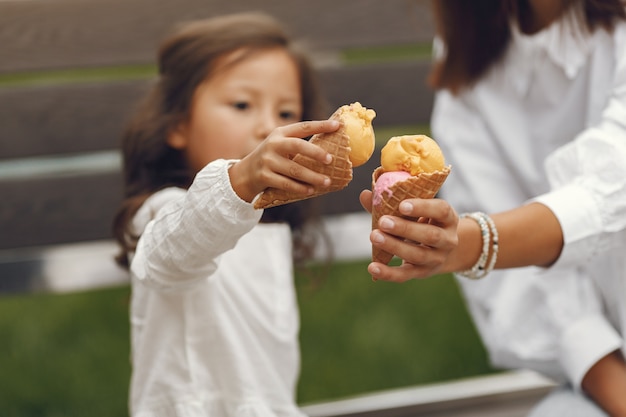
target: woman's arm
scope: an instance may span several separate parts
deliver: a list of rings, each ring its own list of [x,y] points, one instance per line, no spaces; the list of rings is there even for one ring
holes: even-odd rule
[[[611,416],[616,417],[622,417],[626,416],[626,363],[623,356],[620,351],[614,351],[600,360],[593,366],[588,371],[582,381],[582,389],[600,406]]]
[[[495,214],[491,216],[497,228],[499,237],[499,250],[495,267],[499,269],[533,265],[542,266],[548,266],[554,263],[558,258],[563,246],[563,234],[558,220],[550,209],[541,203],[532,203],[506,212]],[[468,240],[476,240],[476,229],[475,221],[468,219],[464,220],[459,226],[460,234],[458,252],[464,252]],[[477,258],[469,259],[471,264],[467,266],[467,259],[465,265],[451,265],[448,270],[452,272],[467,269],[475,263]],[[474,236],[463,237],[469,233]],[[471,232],[466,229],[471,228]]]
[[[425,278],[435,274],[467,270],[475,264],[481,252],[482,246],[481,230],[477,222],[469,218],[459,220],[455,211],[446,201],[438,199],[427,200],[417,199],[405,200],[401,207],[401,213],[414,219],[408,219],[392,216],[383,216],[379,223],[380,229],[372,231],[370,238],[373,245],[400,257],[405,261],[401,267],[392,267],[378,263],[372,263],[368,269],[374,278],[399,282],[414,278]],[[532,203],[516,209],[492,216],[499,235],[499,250],[495,268],[508,268],[529,265],[549,265],[555,262],[559,255],[563,246],[563,235],[558,221],[550,209],[541,203]],[[369,211],[371,207],[371,193],[365,190],[361,196],[362,205]],[[416,222],[417,217],[431,219],[428,223]]]

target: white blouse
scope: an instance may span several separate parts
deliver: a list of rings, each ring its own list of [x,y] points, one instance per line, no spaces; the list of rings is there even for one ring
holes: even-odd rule
[[[480,210],[491,213],[510,209],[533,200],[546,204],[555,214],[563,227],[566,245],[557,263],[548,269],[534,267],[495,271],[482,281],[459,280],[469,308],[494,364],[500,367],[535,369],[559,381],[569,380],[578,388],[584,375],[595,362],[608,353],[619,348],[626,353],[624,338],[626,331],[626,23],[620,22],[612,34],[600,29],[588,35],[569,15],[533,36],[521,34],[513,25],[513,38],[503,62],[493,67],[479,83],[455,97],[445,90],[437,93],[432,119],[433,136],[440,144],[453,169],[441,192],[460,212]]]
[[[132,371],[130,402],[131,415],[135,417],[195,417],[218,416],[257,417],[303,417],[295,403],[295,391],[299,369],[299,318],[293,281],[290,228],[287,224],[258,224],[262,211],[243,201],[232,191],[227,170],[231,161],[218,160],[210,164],[199,173],[188,191],[176,188],[162,190],[149,198],[134,218],[135,231],[142,234],[131,265],[132,279],[131,327],[132,333]]]

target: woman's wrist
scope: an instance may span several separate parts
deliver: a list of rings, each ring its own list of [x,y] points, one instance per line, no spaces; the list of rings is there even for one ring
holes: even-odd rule
[[[457,263],[452,271],[470,279],[479,279],[488,275],[495,266],[499,247],[499,240],[497,228],[490,216],[482,212],[461,213],[458,229],[459,242]]]
[[[458,239],[458,246],[451,255],[448,264],[445,268],[446,272],[456,272],[469,269],[475,264],[481,253],[482,247],[482,241],[480,227],[478,223],[468,218],[460,218],[457,229]]]

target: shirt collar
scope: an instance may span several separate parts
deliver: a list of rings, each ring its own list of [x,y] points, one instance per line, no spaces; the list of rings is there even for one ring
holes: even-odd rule
[[[562,69],[567,78],[574,79],[587,60],[591,47],[591,38],[586,28],[579,22],[578,15],[580,11],[573,7],[562,17],[540,32],[530,35],[526,35],[520,31],[517,22],[513,21],[510,23],[512,36],[511,48],[509,52],[512,64],[518,67],[516,84],[521,93],[526,91],[532,77],[533,70],[540,60],[547,58]]]

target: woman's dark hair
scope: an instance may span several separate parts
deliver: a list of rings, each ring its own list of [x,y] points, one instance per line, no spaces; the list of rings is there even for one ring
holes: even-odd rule
[[[182,151],[170,147],[167,142],[168,134],[182,122],[188,119],[193,96],[196,89],[210,74],[222,57],[237,50],[244,50],[241,60],[257,52],[281,47],[291,56],[299,71],[303,111],[302,120],[315,120],[327,117],[325,103],[320,94],[316,75],[310,62],[277,21],[270,16],[260,13],[240,13],[185,23],[179,26],[162,42],[158,51],[158,77],[130,120],[122,137],[121,148],[123,159],[124,194],[122,203],[113,221],[113,233],[122,250],[115,260],[123,267],[128,267],[128,253],[134,250],[138,237],[130,234],[130,223],[134,215],[148,197],[156,191],[172,186],[186,188],[190,186],[194,175]],[[262,221],[287,221],[295,232],[301,231],[307,220],[314,215],[313,201],[306,200],[300,203],[265,210]],[[294,254],[310,254],[310,249],[300,247],[304,241],[301,233],[295,233]]]
[[[509,22],[516,19],[523,29],[529,9],[528,0],[482,0],[478,1],[456,0],[431,0],[437,29],[437,34],[445,46],[445,56],[434,63],[429,79],[430,86],[440,89],[448,89],[455,93],[477,81],[487,70],[503,56],[511,38]],[[600,27],[611,31],[617,19],[626,19],[624,0],[562,0],[563,11],[570,6],[581,5],[581,20],[590,32]]]

